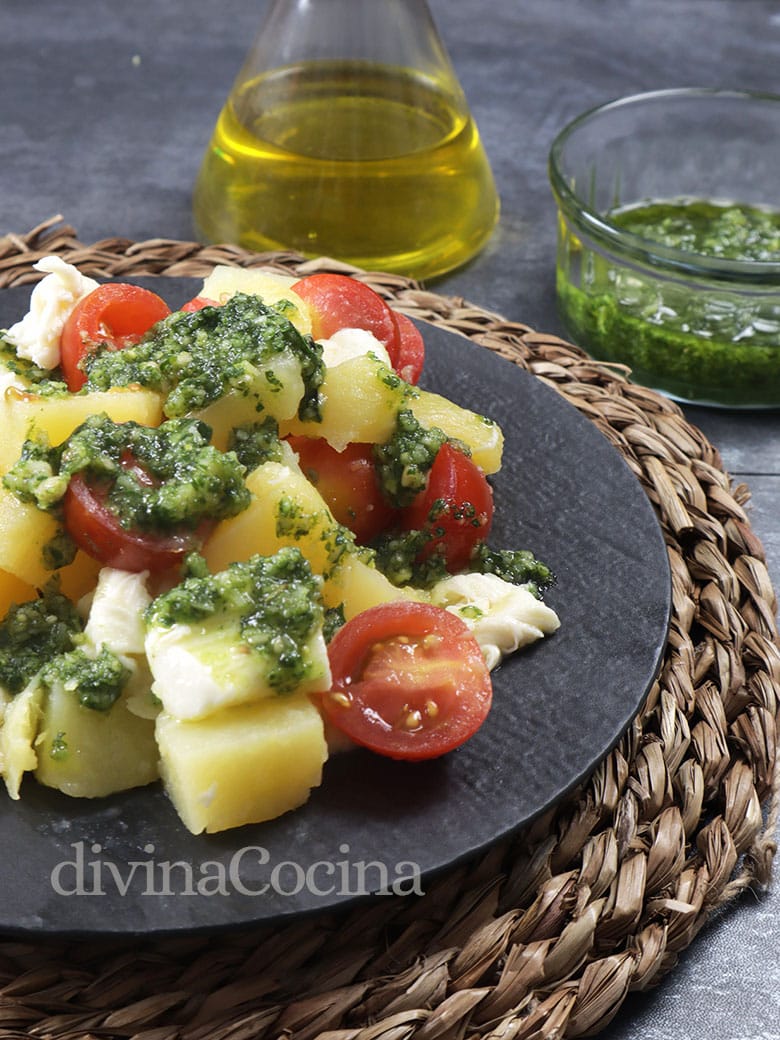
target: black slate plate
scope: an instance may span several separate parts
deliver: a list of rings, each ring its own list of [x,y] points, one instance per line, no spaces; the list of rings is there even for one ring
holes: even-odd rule
[[[385,888],[404,893],[424,889],[431,875],[492,845],[554,804],[591,771],[629,725],[658,669],[667,633],[671,599],[669,568],[662,535],[648,499],[620,456],[594,427],[552,390],[503,359],[460,337],[424,324],[428,360],[423,385],[498,420],[506,435],[504,467],[494,480],[496,507],[492,545],[531,548],[554,569],[558,580],[546,599],[559,613],[563,626],[553,637],[506,661],[494,675],[494,706],[486,724],[467,745],[443,759],[414,765],[397,763],[359,751],[333,757],[326,765],[323,784],[302,809],[269,823],[211,836],[192,837],[184,828],[158,785],[97,801],[67,799],[26,779],[17,804],[0,795],[0,931],[30,934],[157,934],[245,925],[333,907]],[[0,294],[0,327],[6,327],[26,310],[29,289],[10,289]],[[194,294],[198,284],[185,280],[137,280],[152,285],[175,307]]]

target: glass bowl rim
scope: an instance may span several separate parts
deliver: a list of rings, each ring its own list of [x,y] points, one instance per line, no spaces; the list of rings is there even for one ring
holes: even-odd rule
[[[665,246],[648,240],[621,227],[590,207],[580,195],[568,184],[561,170],[562,153],[567,141],[580,127],[605,114],[651,102],[699,99],[706,101],[726,99],[741,104],[759,102],[777,105],[780,114],[780,95],[766,92],[705,87],[680,87],[643,92],[620,97],[591,107],[566,124],[553,140],[548,157],[548,174],[552,190],[562,214],[566,216],[583,232],[614,253],[654,268],[667,268],[670,272],[722,282],[751,285],[780,286],[780,262],[724,259]]]

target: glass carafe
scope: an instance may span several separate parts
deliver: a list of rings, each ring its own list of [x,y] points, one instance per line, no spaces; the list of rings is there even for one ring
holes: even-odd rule
[[[306,256],[326,255],[371,270],[386,270],[417,278],[433,277],[455,268],[474,255],[488,240],[498,216],[498,200],[489,163],[465,98],[424,0],[272,0],[259,32],[218,119],[194,189],[194,215],[198,234],[205,241],[235,243],[257,252],[293,250]]]

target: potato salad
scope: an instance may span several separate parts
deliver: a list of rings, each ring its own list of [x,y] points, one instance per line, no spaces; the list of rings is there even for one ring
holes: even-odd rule
[[[426,350],[420,328],[358,279],[326,272],[297,279],[256,269],[216,268],[193,299],[174,312],[159,294],[125,282],[98,283],[54,255],[40,261],[28,312],[0,335],[0,768],[10,798],[34,782],[75,797],[97,798],[160,781],[187,829],[198,834],[266,821],[301,806],[321,782],[327,756],[356,746],[409,763],[446,754],[470,738],[490,713],[493,670],[505,656],[557,630],[559,619],[543,599],[553,572],[528,549],[491,544],[494,498],[490,478],[501,467],[503,436],[498,424],[418,385]]]

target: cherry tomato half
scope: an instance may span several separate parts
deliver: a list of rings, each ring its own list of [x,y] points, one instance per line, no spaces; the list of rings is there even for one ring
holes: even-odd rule
[[[195,530],[182,530],[163,534],[149,531],[129,530],[122,527],[117,516],[105,504],[107,489],[92,483],[80,473],[72,475],[63,500],[63,516],[65,528],[77,546],[104,565],[136,573],[146,570],[157,572],[179,565],[186,554],[200,547],[213,526],[213,521],[202,522]]]
[[[194,313],[208,306],[221,306],[218,302],[209,298],[200,296],[196,296],[184,304],[180,309],[182,312],[189,313]]]
[[[492,690],[490,675],[478,643],[463,621],[443,608],[418,602],[401,601],[379,605],[355,616],[338,631],[328,646],[333,686],[320,700],[323,713],[331,724],[359,744],[391,758],[419,760],[437,757],[461,745],[481,726],[491,708]]]
[[[398,350],[396,356],[390,355],[394,370],[404,380],[412,385],[416,385],[423,371],[425,354],[424,340],[422,334],[410,318],[399,312],[394,312],[399,332]]]
[[[394,524],[396,512],[386,501],[379,484],[370,444],[351,443],[341,452],[336,451],[325,439],[291,435],[287,440],[298,455],[303,472],[320,493],[337,521],[352,531],[360,544],[367,544]]]
[[[315,340],[327,338],[343,328],[358,328],[371,332],[386,349],[392,360],[398,351],[399,333],[395,314],[378,294],[367,285],[345,275],[322,273],[308,276],[297,282],[292,287],[296,294],[309,304],[312,314],[312,334]]]
[[[464,453],[448,442],[439,449],[430,472],[427,486],[401,514],[401,527],[406,530],[430,530],[432,537],[426,546],[425,555],[441,546],[448,571],[456,572],[466,567],[474,547],[488,537],[494,512],[492,490],[480,468]]]
[[[166,317],[171,312],[166,303],[154,293],[140,287],[122,283],[107,283],[99,286],[78,302],[65,323],[61,338],[61,365],[68,389],[73,392],[79,391],[86,381],[83,363],[85,357],[99,348],[118,350],[133,344],[158,321]]]

